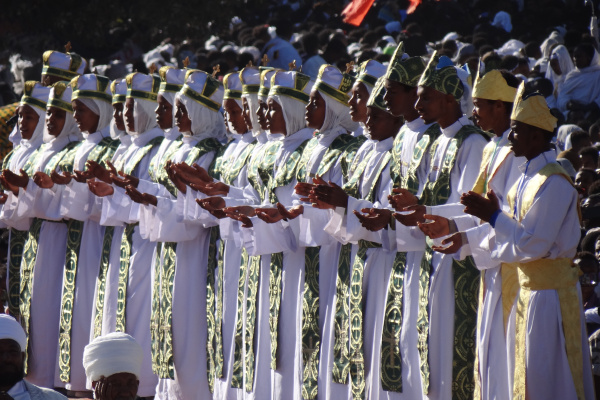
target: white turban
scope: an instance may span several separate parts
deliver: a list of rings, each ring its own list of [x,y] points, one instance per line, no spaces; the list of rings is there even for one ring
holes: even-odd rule
[[[11,316],[4,314],[0,314],[0,339],[10,339],[16,341],[19,345],[23,353],[26,348],[26,335],[23,329],[19,323]]]
[[[83,357],[83,364],[87,376],[92,382],[100,380],[101,377],[107,377],[119,373],[133,373],[139,380],[143,356],[143,352],[141,347],[132,336],[124,333],[116,332],[98,337],[85,347]]]

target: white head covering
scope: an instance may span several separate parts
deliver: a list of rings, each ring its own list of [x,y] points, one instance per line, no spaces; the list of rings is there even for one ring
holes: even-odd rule
[[[111,82],[112,101],[112,105],[119,103],[124,104],[125,100],[126,100],[127,86],[125,79],[116,79]],[[115,122],[113,118],[111,118],[110,125],[110,135],[113,140],[121,139],[122,137],[126,136],[126,132],[118,129]]]
[[[56,137],[49,134],[46,124],[44,124],[43,139],[43,143],[59,143],[64,141],[62,140],[75,141],[80,141],[82,137],[81,133],[78,128],[77,124],[73,117],[73,111],[71,105],[72,87],[66,82],[56,82],[51,89],[47,107],[56,107],[66,112],[65,122],[62,131]]]
[[[19,105],[28,105],[40,116],[38,123],[32,136],[29,140],[22,139],[20,143],[28,146],[37,147],[42,143],[45,124],[46,104],[48,100],[51,88],[42,86],[39,82],[33,81],[26,81],[24,88],[24,92]]]
[[[472,89],[469,83],[468,79],[470,75],[467,71],[459,67],[455,67],[457,71],[457,74],[461,81],[463,85],[463,94],[460,100],[461,109],[464,115],[470,116],[472,112],[473,108],[472,93]]]
[[[107,77],[94,74],[87,74],[75,77],[71,82],[73,89],[73,94],[71,100],[79,100],[94,113],[99,116],[98,126],[96,131],[101,131],[108,127],[112,119],[112,108],[111,104],[112,96],[110,81]],[[86,136],[95,132],[81,132]]]
[[[160,84],[160,79],[153,75],[149,75],[135,72],[126,76],[127,90],[127,98],[134,98],[134,130],[131,132],[125,123],[128,135],[136,136],[144,133],[156,127],[157,125],[154,112],[156,108],[157,95]]]
[[[511,15],[504,11],[500,11],[495,15],[493,20],[491,24],[492,25],[496,27],[501,28],[507,32],[510,33],[512,30]]]
[[[224,87],[223,106],[224,107],[225,100],[229,99],[233,99],[239,107],[243,110],[243,106],[241,101],[242,91],[242,83],[238,72],[233,72],[224,76],[223,83]],[[235,131],[234,127],[230,123],[229,118],[225,118],[226,123],[227,125],[228,131],[232,133],[243,134],[248,131],[240,132]]]
[[[218,140],[225,140],[226,136],[226,131],[223,116],[220,111],[224,93],[223,87],[220,82],[204,71],[188,70],[186,74],[185,84],[175,97],[176,101],[179,100],[186,107],[191,123],[191,132],[182,132],[184,136],[198,136],[201,134],[205,134]]]
[[[245,98],[248,104],[250,111],[250,116],[252,124],[252,132],[255,137],[261,133],[261,128],[258,120],[257,111],[259,107],[258,98],[258,93],[260,88],[261,76],[259,68],[254,66],[247,66],[239,73],[241,84],[242,82],[242,98]]]
[[[286,127],[287,136],[290,136],[306,127],[305,114],[305,107],[309,100],[309,95],[314,83],[307,75],[294,71],[278,71],[271,77],[271,84],[269,96],[281,106],[283,111]]]
[[[95,339],[85,347],[83,357],[83,364],[87,376],[92,382],[97,381],[102,377],[107,377],[119,373],[133,373],[139,380],[140,376],[143,357],[143,352],[141,347],[133,337],[127,334],[119,332],[114,332],[104,336],[100,336]]]
[[[356,81],[363,83],[367,90],[370,95],[378,79],[386,73],[387,67],[375,60],[369,59],[361,64],[359,68],[359,73]]]
[[[87,64],[86,60],[77,54],[75,53],[63,53],[50,50],[43,53],[43,66],[42,75],[51,75],[59,77],[65,80],[70,80],[76,76],[83,74]]]
[[[0,314],[0,339],[10,339],[16,341],[19,345],[23,353],[26,349],[27,341],[26,334],[21,326],[13,317],[6,314]]]
[[[185,79],[186,69],[180,69],[168,66],[164,66],[159,69],[159,74],[161,78],[161,84],[158,93],[173,106],[172,127],[166,131],[177,130],[177,137],[179,134],[175,122],[175,95],[183,86]]]
[[[319,131],[324,134],[335,129],[340,126],[350,132],[354,131],[359,128],[359,124],[353,121],[349,113],[349,93],[354,82],[354,78],[348,74],[343,73],[335,67],[330,65],[322,65],[319,71],[318,77],[313,89],[318,91],[326,102],[326,111],[323,125]]]
[[[552,81],[556,89],[558,84],[562,83],[569,72],[575,68],[573,62],[569,53],[567,49],[564,45],[557,45],[552,51],[550,56],[550,60],[554,59],[558,60],[561,71],[561,75],[557,75],[549,64],[544,77]]]

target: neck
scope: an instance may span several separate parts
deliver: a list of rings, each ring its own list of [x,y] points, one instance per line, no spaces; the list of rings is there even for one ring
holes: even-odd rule
[[[457,103],[457,107],[452,110],[445,115],[441,117],[437,121],[441,128],[444,129],[450,126],[460,119],[463,115],[459,105]]]
[[[531,149],[525,156],[528,161],[530,161],[545,152],[551,149],[550,144],[545,144],[543,147],[541,146],[537,148]]]
[[[408,112],[404,114],[404,118],[407,122],[411,122],[419,118],[419,115],[416,109],[412,108],[411,111]]]
[[[492,128],[492,130],[497,137],[502,137],[503,133],[509,129],[510,127],[510,121],[509,119],[507,120],[500,120],[495,123]]]
[[[8,392],[11,388],[15,386],[19,381],[15,381],[17,382],[8,383],[7,385],[0,385],[0,393],[4,392]]]

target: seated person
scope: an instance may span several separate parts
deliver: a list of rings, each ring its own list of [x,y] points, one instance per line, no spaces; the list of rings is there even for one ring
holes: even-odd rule
[[[4,314],[0,314],[0,361],[0,399],[5,400],[13,399],[22,400],[67,400],[66,397],[52,390],[39,387],[24,380],[25,351],[27,339],[24,331],[19,323],[11,316]]]
[[[99,336],[85,347],[83,358],[83,363],[87,377],[91,384],[94,391],[94,398],[98,400],[127,399],[136,400],[143,356],[142,348],[131,335],[119,332],[114,332],[103,336]]]

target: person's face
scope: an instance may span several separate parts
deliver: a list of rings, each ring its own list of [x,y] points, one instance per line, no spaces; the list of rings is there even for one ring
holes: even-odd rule
[[[265,131],[269,129],[268,126],[267,116],[268,114],[268,107],[267,102],[265,102],[261,100],[259,100],[259,106],[256,112],[258,119],[259,124],[262,130]]]
[[[158,105],[155,111],[157,124],[158,124],[160,128],[164,130],[172,128],[173,122],[173,106],[165,97],[158,93],[157,100]]]
[[[584,154],[583,154],[579,156],[579,157],[581,161],[581,168],[590,169],[596,170],[597,166],[594,160],[591,156]]]
[[[248,101],[246,97],[242,97],[242,105],[243,117],[248,131],[252,130],[253,126],[252,123],[250,106]]]
[[[223,101],[223,105],[227,115],[227,121],[234,132],[232,133],[243,134],[248,132],[242,109],[237,103],[234,99],[227,99]]]
[[[64,127],[66,119],[66,111],[56,107],[52,106],[47,107],[45,123],[46,123],[46,127],[50,135],[56,137],[61,133]]]
[[[123,113],[124,109],[124,107],[123,103],[117,103],[113,104],[113,118],[115,122],[117,129],[121,131],[125,131],[125,126]]]
[[[305,108],[305,119],[307,123],[307,127],[314,129],[320,129],[323,125],[325,120],[326,110],[326,105],[325,101],[321,95],[317,90],[312,90],[310,96],[309,102]]]
[[[574,184],[576,189],[586,198],[590,185],[594,182],[592,174],[587,171],[579,171],[576,175]]]
[[[397,119],[400,117],[395,117],[388,112],[375,107],[368,107],[366,126],[372,140],[381,141],[393,136],[397,133]]]
[[[19,128],[22,138],[27,140],[31,139],[39,121],[39,116],[31,106],[25,104],[18,107],[18,111],[19,119],[18,117]]]
[[[350,113],[351,119],[355,122],[366,122],[367,116],[367,104],[369,96],[369,93],[365,85],[361,82],[356,82],[353,86],[351,92],[351,96],[349,102]]]
[[[117,373],[105,378],[100,382],[93,382],[92,384],[94,388],[98,385],[102,385],[103,387],[100,391],[98,400],[134,400],[136,399],[139,386],[139,382],[134,374],[128,373]]]
[[[135,132],[135,127],[134,110],[135,100],[132,98],[127,98],[125,103],[124,118],[125,124],[128,130],[132,132]]]
[[[414,107],[426,124],[436,122],[443,114],[443,110],[445,110],[445,99],[444,94],[428,87],[418,86],[417,93],[418,98]]]
[[[91,110],[82,102],[79,100],[73,100],[72,103],[73,113],[73,117],[77,123],[78,127],[81,132],[93,133],[97,131],[98,124],[99,120],[99,115],[96,114]]]
[[[494,107],[495,103],[490,101],[486,99],[473,98],[473,110],[472,112],[474,120],[477,126],[486,131],[491,131],[493,126],[494,118]]]
[[[574,50],[573,57],[573,62],[577,68],[581,69],[589,66],[591,62],[591,59],[586,52],[581,49],[577,48]]]
[[[550,66],[556,75],[562,75],[562,69],[561,71],[559,60],[556,58],[551,58],[550,61]]]
[[[417,98],[417,91],[413,88],[408,91],[406,86],[394,81],[386,80],[385,86],[386,92],[384,95],[384,100],[388,107],[388,111],[395,116],[405,116],[414,111]]]
[[[595,254],[596,258],[600,263],[600,238],[596,241],[595,246]]]
[[[48,87],[52,85],[57,82],[64,80],[64,78],[58,77],[53,75],[43,74],[41,78],[41,82],[40,82],[43,86]]]
[[[286,125],[283,110],[281,105],[270,97],[269,97],[267,101],[268,110],[266,120],[267,118],[267,126],[271,134],[287,134]]]
[[[23,379],[24,373],[24,363],[25,353],[21,351],[19,344],[15,341],[11,339],[0,339],[0,390],[6,391]]]
[[[534,135],[530,126],[526,124],[522,123],[518,121],[511,120],[511,130],[509,134],[508,139],[511,144],[511,147],[516,157],[521,157],[526,156],[534,140]]]
[[[187,107],[186,109],[185,105],[178,100],[176,100],[176,106],[175,121],[178,128],[180,132],[191,132],[191,126],[192,124],[188,114]]]

